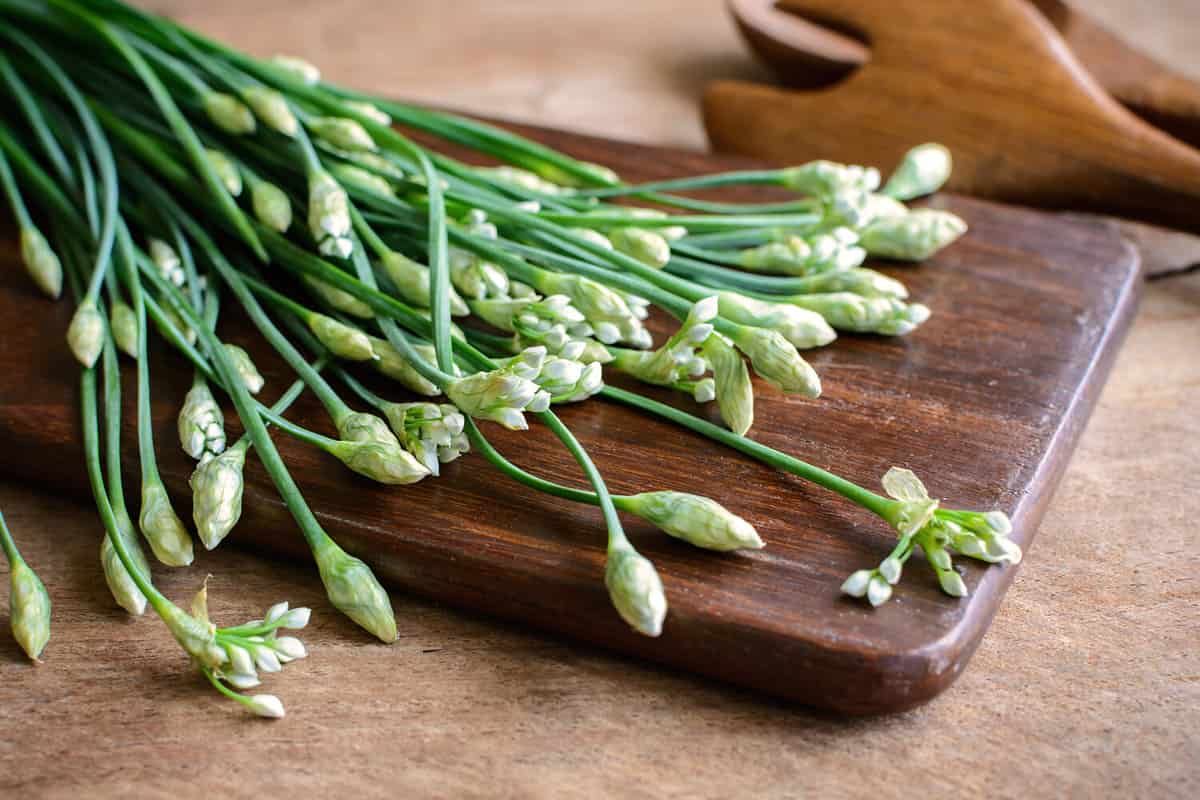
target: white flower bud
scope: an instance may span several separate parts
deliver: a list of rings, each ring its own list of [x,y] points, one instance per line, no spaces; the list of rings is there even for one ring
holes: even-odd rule
[[[868,225],[860,234],[861,244],[871,255],[907,261],[923,261],[960,237],[968,228],[962,219],[947,211],[923,208],[914,210],[905,216],[880,219]]]
[[[893,585],[897,584],[901,576],[902,570],[902,564],[899,558],[892,556],[888,556],[880,565],[878,569],[879,573],[889,584]]]
[[[125,568],[118,555],[108,535],[102,537],[100,554],[105,580],[115,601],[131,615],[140,616],[145,612],[147,600]],[[136,537],[132,534],[132,524],[126,516],[123,524],[118,514],[118,531],[128,527],[128,532],[119,533],[123,538],[125,549],[145,577],[149,577],[150,569]]]
[[[231,669],[234,674],[245,675],[255,675],[255,664],[250,652],[243,647],[232,644],[224,645],[229,659]]]
[[[264,623],[272,623],[284,615],[289,609],[289,603],[286,601],[282,601],[273,605],[269,608],[264,616]]]
[[[846,594],[851,596],[860,598],[866,596],[870,584],[874,576],[874,572],[870,570],[858,570],[850,575],[841,586],[841,591]]]
[[[285,715],[285,710],[281,701],[274,695],[261,694],[250,697],[247,703],[247,707],[260,717],[269,718],[283,718]]]
[[[283,636],[276,639],[271,643],[280,659],[287,661],[302,659],[307,656],[307,651],[299,639],[289,636]]]
[[[380,125],[389,126],[392,121],[390,116],[373,104],[367,102],[357,101],[345,101],[344,105],[369,118]]]
[[[10,594],[9,601],[11,630],[15,639],[30,659],[37,661],[50,638],[51,604],[43,583],[33,570],[18,556],[10,562]]]
[[[662,269],[671,258],[671,249],[666,239],[657,232],[635,227],[622,227],[609,231],[608,239],[617,251],[636,259],[646,265],[656,269]]]
[[[299,130],[299,122],[292,112],[286,99],[281,93],[261,86],[252,86],[240,92],[242,99],[254,112],[257,117],[274,130],[290,138],[294,138]]]
[[[440,389],[421,375],[388,341],[371,336],[370,341],[374,352],[378,358],[372,363],[379,372],[399,382],[407,388],[419,394],[432,397],[441,394]],[[433,354],[429,353],[424,356],[432,362]],[[414,346],[420,352],[422,346]]]
[[[230,195],[237,197],[243,192],[243,182],[240,170],[232,159],[222,151],[206,148],[204,152],[211,167]]]
[[[168,566],[188,566],[194,559],[192,540],[173,509],[169,498],[161,483],[151,481],[143,484],[139,525],[157,559]]]
[[[656,525],[668,534],[702,548],[719,551],[763,548],[763,543],[752,525],[709,498],[693,494],[670,491],[640,493],[629,498],[630,511]]]
[[[296,630],[303,629],[308,625],[311,613],[311,609],[304,607],[299,607],[290,610],[281,616],[280,627]]]
[[[251,186],[251,201],[254,212],[258,220],[269,228],[283,234],[288,231],[292,223],[293,215],[291,202],[286,194],[277,186],[267,181],[259,179],[253,182]]]
[[[225,447],[225,437],[223,427],[223,415],[205,380],[200,380],[195,382],[187,394],[177,419],[177,425],[180,443],[186,453],[194,459],[199,459],[207,452],[214,454],[221,453]]]
[[[67,331],[67,341],[72,352],[78,361],[85,367],[93,367],[100,354],[106,333],[104,318],[91,300],[86,300],[78,306]]]
[[[23,262],[29,275],[37,287],[50,298],[57,299],[62,293],[63,273],[60,261],[41,232],[34,227],[23,227],[20,233],[20,247]]]
[[[362,627],[386,643],[394,641],[397,635],[395,619],[388,596],[367,565],[360,560],[347,554],[336,545],[330,541],[316,550],[315,556],[323,583],[332,604]]]
[[[875,576],[870,579],[867,590],[867,598],[871,605],[875,607],[881,605],[891,597],[892,593],[892,587],[885,579],[879,576]]]
[[[927,559],[937,570],[942,571],[950,570],[952,567],[952,560],[948,552],[943,548],[936,548],[931,546],[926,548],[926,555]]]
[[[118,348],[132,358],[136,359],[138,355],[138,325],[136,316],[132,308],[118,299],[110,308],[110,329]]]
[[[338,148],[349,151],[356,151],[361,150],[371,152],[377,151],[377,146],[372,137],[360,123],[353,119],[341,117],[316,117],[308,120],[306,124],[310,131],[317,137]]]
[[[884,194],[901,201],[905,201],[938,191],[948,179],[952,170],[952,157],[950,151],[942,145],[934,143],[925,143],[908,151],[882,190]]]
[[[308,217],[309,228],[314,238],[322,248],[323,253],[345,257],[349,255],[353,246],[349,237],[352,226],[349,210],[349,200],[344,190],[328,172],[321,170],[313,173],[309,176]],[[344,250],[347,245],[351,250]]]
[[[382,419],[372,414],[364,412],[353,412],[346,415],[337,421],[337,426],[340,438],[346,441],[359,442],[374,442],[387,445],[399,445],[397,438]]]
[[[715,385],[715,394],[721,417],[733,432],[743,435],[752,427],[754,416],[754,393],[748,369],[740,354],[722,335],[709,336],[702,347],[701,352],[712,368]]]
[[[193,492],[193,518],[199,536],[206,549],[212,550],[228,535],[241,517],[244,485],[244,468],[246,448],[236,445],[228,450],[198,465],[189,479],[189,484]]]
[[[739,265],[749,270],[787,275],[805,275],[812,267],[811,258],[813,254],[808,242],[798,236],[791,236],[780,242],[771,242],[741,251],[738,256]]]
[[[202,99],[202,103],[204,110],[210,121],[225,132],[234,135],[245,135],[254,133],[256,129],[256,119],[248,107],[235,97],[221,92],[207,92]]]
[[[223,675],[225,681],[235,688],[241,690],[253,688],[261,684],[256,674],[247,674],[233,672]]]
[[[309,328],[322,344],[336,356],[348,360],[369,361],[376,357],[369,337],[362,331],[351,327],[323,314],[311,313],[306,320]]]
[[[265,386],[265,381],[257,369],[248,353],[243,348],[226,342],[223,346],[226,354],[230,359],[235,370],[238,374],[247,390],[252,394],[256,394]]]
[[[272,65],[284,71],[290,76],[308,85],[314,85],[322,79],[319,68],[311,63],[298,57],[283,55],[275,55],[269,60]]]
[[[775,303],[748,297],[735,292],[723,291],[718,294],[720,315],[732,321],[754,327],[776,331],[799,350],[824,346],[836,339],[836,332],[820,313],[788,303]]]
[[[952,570],[939,570],[938,575],[939,583],[943,591],[947,594],[954,597],[963,597],[967,595],[968,591],[960,575],[956,572]]]
[[[377,442],[363,442],[337,441],[326,449],[354,471],[377,482],[392,485],[404,485],[414,483],[430,474],[429,470],[398,444],[385,444]]]
[[[802,395],[812,398],[819,397],[821,392],[820,380],[815,371],[799,354],[794,346],[781,334],[776,331],[746,326],[740,326],[733,341],[738,349],[748,356],[756,373],[785,393]]]
[[[626,547],[609,553],[606,566],[605,582],[612,603],[622,618],[636,631],[645,635],[655,637],[660,636],[667,609],[667,603],[660,579],[651,562],[630,548]]]
[[[374,317],[374,312],[370,306],[353,295],[331,284],[308,275],[302,275],[301,279],[308,288],[324,302],[335,310],[363,319],[370,319]]]
[[[277,654],[272,648],[264,644],[255,646],[252,653],[254,658],[254,663],[258,670],[267,673],[281,672],[282,666]]]

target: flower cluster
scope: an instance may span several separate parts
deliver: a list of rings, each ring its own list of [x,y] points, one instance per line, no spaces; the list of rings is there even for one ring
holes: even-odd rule
[[[454,405],[423,402],[408,403],[389,403],[383,408],[383,412],[401,445],[435,476],[440,475],[440,464],[451,462],[469,450],[469,443],[464,432],[465,418]]]
[[[445,390],[446,395],[462,412],[474,418],[494,421],[512,430],[525,430],[528,426],[523,411],[542,412],[548,409],[552,398],[550,393],[544,390],[533,380],[540,372],[547,355],[545,347],[530,347],[501,367],[490,371],[471,374],[449,383]]]

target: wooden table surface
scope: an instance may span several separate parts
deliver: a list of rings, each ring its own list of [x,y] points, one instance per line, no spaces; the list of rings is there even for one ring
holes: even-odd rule
[[[1197,578],[1200,444],[1196,391],[1200,385],[1200,273],[1150,283],[1141,311],[1027,562],[968,670],[949,692],[923,708],[884,719],[841,720],[394,595],[402,638],[390,647],[367,643],[341,618],[324,614],[304,633],[314,656],[270,681],[291,711],[283,723],[262,724],[207,696],[161,625],[127,620],[113,608],[97,569],[98,524],[94,510],[15,484],[0,484],[0,507],[54,593],[56,626],[46,665],[28,666],[9,637],[0,636],[0,796],[59,797],[327,796],[335,792],[365,797],[822,797],[960,796],[1195,797],[1200,791],[1200,669],[1196,665],[1200,582]],[[160,0],[155,5],[204,30],[257,53],[296,52],[318,61],[335,79],[384,92],[545,124],[667,144],[701,144],[695,100],[704,82],[717,76],[759,76],[714,0],[667,0],[597,4],[537,2],[325,3]],[[285,597],[296,604],[322,604],[322,587],[311,572],[228,549],[204,556],[215,619],[230,619]],[[1088,6],[1198,75],[1197,8],[1190,0],[1156,0],[1157,19],[1135,0],[1105,0]],[[186,598],[198,576],[162,573],[163,590]]]

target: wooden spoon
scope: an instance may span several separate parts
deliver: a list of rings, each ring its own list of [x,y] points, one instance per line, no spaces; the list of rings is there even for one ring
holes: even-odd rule
[[[757,51],[807,90],[783,89],[740,82],[717,82],[707,89],[704,105],[705,124],[714,147],[787,162],[817,157],[891,165],[915,143],[932,140],[949,145],[955,156],[954,189],[1007,201],[1050,207],[1105,211],[1200,232],[1200,153],[1130,112],[1112,97],[1071,50],[1073,43],[1104,67],[1099,71],[1129,105],[1157,121],[1175,119],[1182,133],[1200,119],[1200,94],[1195,85],[1131,50],[1095,24],[1053,0],[939,0],[781,0],[777,14],[765,0],[729,0]]]

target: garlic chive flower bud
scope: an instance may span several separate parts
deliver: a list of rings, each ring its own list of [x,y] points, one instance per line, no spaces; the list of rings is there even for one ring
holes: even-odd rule
[[[417,482],[430,474],[429,470],[398,444],[387,444],[375,441],[342,441],[333,442],[325,449],[355,472],[377,482],[390,485],[405,485]]]
[[[370,342],[377,359],[371,363],[382,374],[397,381],[407,388],[419,394],[430,397],[439,395],[441,391],[437,386],[425,378],[386,340],[371,337]],[[434,355],[428,347],[414,344],[414,349],[433,364]]]
[[[274,695],[266,694],[260,694],[249,697],[247,707],[257,715],[266,718],[283,718],[285,715],[285,710],[283,705],[279,698]]]
[[[473,171],[496,182],[509,185],[518,188],[546,195],[557,195],[564,194],[564,188],[558,184],[545,179],[530,171],[506,165],[495,167],[474,167]]]
[[[545,348],[529,348],[517,359],[495,370],[475,373],[449,383],[446,388],[446,395],[462,412],[474,418],[494,421],[511,430],[524,430],[529,427],[522,412],[526,410],[537,412],[546,410],[550,403],[550,395],[539,387],[528,375],[537,375],[546,356]]]
[[[718,300],[715,295],[704,299],[694,304],[683,324],[661,347],[653,351],[614,349],[613,366],[645,382],[658,385],[669,386],[688,377],[698,377],[708,370],[709,366],[699,352],[703,344],[714,332],[710,321],[717,316]]]
[[[374,152],[378,149],[376,144],[371,136],[362,125],[355,120],[343,117],[315,117],[307,121],[307,127],[317,137],[338,148],[351,151],[361,150],[370,152]]]
[[[632,495],[622,508],[654,524],[668,534],[701,548],[719,551],[730,551],[740,549],[760,549],[764,544],[752,525],[709,498],[693,494],[670,491],[659,491]]]
[[[831,325],[838,330],[876,333],[887,335],[904,335],[914,330],[930,317],[929,308],[919,303],[908,304],[901,300],[890,297],[865,297],[849,292],[799,295],[790,298],[791,302],[818,314]]]
[[[704,378],[700,380],[692,382],[680,382],[676,384],[676,388],[686,391],[692,394],[696,402],[701,404],[713,401],[716,397],[716,384],[714,378]]]
[[[202,96],[202,104],[205,112],[210,121],[223,131],[232,135],[245,135],[254,133],[257,127],[255,117],[248,107],[234,96],[219,92],[211,91]]]
[[[51,603],[43,583],[32,569],[18,556],[10,562],[10,593],[9,604],[11,629],[15,639],[30,659],[38,661],[50,637]]]
[[[494,315],[488,320],[498,327],[515,332],[518,343],[524,347],[543,346],[551,353],[560,354],[571,342],[584,342],[584,349],[576,359],[589,363],[595,361],[606,363],[613,359],[607,349],[590,339],[594,332],[580,311],[572,305],[570,299],[564,295],[553,295],[540,299],[534,295],[534,302],[522,306],[506,325],[502,324],[503,320]],[[476,305],[477,314],[486,310]],[[528,298],[522,297],[514,306]]]
[[[374,442],[389,445],[400,445],[398,439],[388,427],[384,420],[372,414],[364,412],[354,412],[347,414],[337,421],[337,427],[340,438],[347,441],[360,442]]]
[[[207,383],[202,379],[197,379],[186,396],[178,416],[177,424],[180,441],[185,452],[194,459],[201,459],[205,454],[214,455],[221,453],[225,448],[226,442],[223,415]]]
[[[256,218],[267,227],[280,233],[286,233],[291,225],[293,217],[292,206],[288,196],[277,186],[267,181],[259,179],[251,183],[251,202]]]
[[[135,360],[138,356],[138,326],[136,316],[132,309],[124,301],[116,300],[110,308],[110,328],[114,339],[119,349]]]
[[[67,341],[72,352],[78,361],[85,367],[93,367],[101,351],[106,333],[105,322],[103,317],[92,300],[86,299],[77,307],[67,331]]]
[[[131,615],[139,616],[144,613],[147,600],[121,561],[108,535],[102,536],[100,555],[105,580],[115,601]],[[116,535],[120,536],[125,549],[135,566],[147,580],[151,577],[150,566],[140,545],[131,520],[123,508],[113,508],[116,527]]]
[[[405,301],[420,308],[429,308],[431,300],[430,275],[428,267],[416,262],[397,252],[389,251],[380,259],[380,263],[389,278]],[[448,288],[451,314],[455,316],[467,316],[470,312],[468,306],[452,284]]]
[[[340,258],[348,258],[353,249],[352,241],[349,237],[352,228],[349,210],[349,200],[344,190],[330,174],[322,169],[310,174],[308,184],[309,191],[308,222],[310,230],[322,254]]]
[[[506,297],[509,293],[509,278],[502,268],[495,264],[484,260],[471,253],[455,248],[450,248],[448,265],[452,284],[464,297],[472,299],[483,299],[489,297]]]
[[[864,225],[886,219],[894,219],[906,216],[910,213],[908,208],[899,201],[883,194],[873,194],[868,195],[864,221]]]
[[[357,361],[369,361],[375,357],[370,338],[362,331],[351,327],[323,314],[311,312],[306,319],[308,327],[317,338],[331,353],[340,358]]]
[[[391,117],[372,103],[359,101],[345,101],[344,105],[363,115],[368,117],[380,125],[387,126],[392,122]]]
[[[541,284],[537,288],[549,295],[561,294],[568,297],[572,306],[579,310],[592,328],[597,339],[606,344],[621,342],[628,343],[638,347],[646,347],[652,343],[651,336],[620,294],[593,280],[575,274],[539,272]]]
[[[794,346],[778,332],[755,327],[739,326],[733,338],[734,345],[749,358],[752,366],[757,374],[782,391],[789,394],[799,394],[812,398],[819,397],[821,391],[820,380],[815,371],[799,354]]]
[[[387,594],[370,569],[364,562],[346,553],[329,539],[315,550],[315,557],[321,577],[331,603],[360,626],[386,643],[394,641],[397,635],[395,617]]]
[[[388,403],[383,410],[392,430],[405,448],[435,476],[440,475],[440,463],[456,459],[465,449],[459,449],[459,442],[462,437],[465,423],[463,415],[453,405],[417,402],[419,403]]]
[[[704,342],[701,353],[712,369],[715,385],[715,397],[722,418],[731,430],[743,436],[752,426],[754,417],[754,393],[749,373],[744,360],[732,344],[721,335],[715,333]]]
[[[655,638],[660,635],[667,610],[667,603],[659,576],[650,561],[639,554],[630,546],[626,545],[609,551],[606,565],[605,582],[612,603],[619,614],[636,632]]]
[[[188,480],[193,493],[193,517],[199,538],[207,550],[212,550],[228,535],[241,517],[244,482],[243,473],[247,448],[239,444],[199,464]]]
[[[297,57],[284,55],[275,55],[270,60],[270,64],[284,71],[291,77],[309,85],[316,85],[321,79],[320,69],[308,61]]]
[[[176,286],[182,286],[186,280],[186,275],[180,257],[170,245],[160,239],[152,237],[147,240],[147,250],[151,260],[157,268],[163,278]]]
[[[611,251],[615,249],[614,245],[610,238],[597,230],[588,228],[568,228],[568,232],[576,237],[592,243]]]
[[[804,292],[818,294],[840,292],[848,292],[865,297],[887,297],[902,300],[908,297],[908,289],[899,281],[868,268],[850,268],[839,270],[833,270],[808,276],[804,280]],[[791,301],[795,298],[780,296],[777,301]]]
[[[243,192],[243,182],[241,173],[236,164],[228,155],[221,151],[206,147],[205,152],[208,162],[230,195],[237,197]]]
[[[601,364],[593,362],[585,364],[571,357],[551,355],[547,356],[536,372],[523,373],[519,363],[523,356],[519,355],[499,363],[503,365],[512,364],[517,373],[533,381],[549,394],[553,403],[579,402],[597,393],[603,386]],[[582,343],[573,342],[562,350],[570,356],[583,351]]]
[[[666,239],[658,233],[638,227],[624,227],[610,230],[607,237],[617,251],[636,259],[646,265],[656,269],[663,268],[671,258],[671,249]]]
[[[872,255],[906,261],[924,261],[960,237],[967,229],[966,223],[959,217],[947,211],[923,208],[912,211],[905,216],[880,219],[869,224],[860,234],[861,245]]]
[[[392,184],[386,179],[358,166],[342,163],[330,165],[329,169],[338,181],[344,184],[352,184],[380,195],[394,198],[396,194]]]
[[[718,292],[720,315],[732,321],[777,332],[798,349],[806,349],[824,346],[836,339],[836,332],[820,313],[788,303],[779,303],[760,300],[729,291]]]
[[[812,250],[807,241],[798,236],[790,236],[783,241],[772,242],[743,250],[738,255],[738,264],[748,270],[788,275],[803,275],[808,271]]]
[[[503,331],[514,332],[514,318],[527,307],[537,302],[537,296],[519,298],[505,297],[469,300],[467,304],[471,312],[485,322]]]
[[[360,299],[337,287],[320,279],[307,275],[301,275],[303,282],[313,293],[332,308],[338,311],[363,319],[370,319],[375,316],[372,308]]]
[[[223,343],[225,351],[246,388],[252,394],[257,394],[265,384],[265,380],[259,372],[248,353],[242,347],[229,343]]]
[[[144,483],[142,491],[142,505],[139,521],[141,530],[158,560],[169,566],[181,567],[191,564],[194,558],[192,541],[185,528],[173,509],[169,498],[161,482],[150,481]]]
[[[913,148],[906,153],[901,162],[882,189],[882,193],[902,202],[938,191],[948,179],[952,170],[952,157],[950,151],[942,145],[935,143],[926,143]]]
[[[20,235],[20,246],[22,259],[28,273],[38,289],[52,299],[56,299],[61,296],[63,277],[63,270],[59,259],[41,232],[33,227],[22,227]]]
[[[257,118],[276,131],[290,138],[294,138],[299,130],[299,121],[291,110],[285,97],[279,92],[260,86],[253,86],[241,91],[241,98],[253,111]]]

